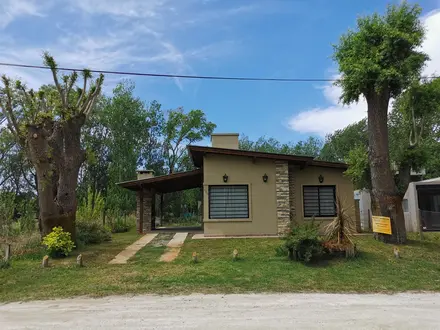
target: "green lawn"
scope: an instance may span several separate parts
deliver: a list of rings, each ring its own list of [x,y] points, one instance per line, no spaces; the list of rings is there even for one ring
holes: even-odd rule
[[[283,292],[392,292],[412,290],[425,290],[440,291],[440,236],[432,234],[422,243],[414,239],[407,245],[400,248],[402,258],[397,260],[393,257],[393,247],[376,241],[371,237],[357,237],[357,243],[360,253],[358,258],[350,260],[334,260],[311,266],[289,261],[285,258],[276,256],[275,248],[281,244],[280,240],[272,238],[262,239],[239,239],[187,240],[178,258],[172,263],[158,263],[159,257],[164,250],[167,237],[158,236],[151,244],[139,251],[127,265],[108,265],[107,262],[123,248],[135,240],[138,236],[135,231],[122,234],[115,234],[113,242],[85,248],[81,251],[86,267],[82,268],[75,267],[76,254],[62,260],[53,261],[51,269],[40,269],[41,255],[14,260],[10,269],[0,270],[0,301],[43,299],[82,295],[99,296],[113,294],[143,293],[178,294],[199,292],[204,293]],[[235,247],[242,258],[237,261],[232,261],[232,252]],[[193,265],[191,257],[194,250],[199,254],[199,263]]]

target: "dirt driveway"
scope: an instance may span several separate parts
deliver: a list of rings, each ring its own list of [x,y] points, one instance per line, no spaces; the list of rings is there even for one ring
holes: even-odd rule
[[[354,294],[251,294],[249,295],[201,295],[179,296],[157,296],[149,295],[129,297],[125,296],[117,296],[95,299],[84,298],[20,303],[12,303],[0,305],[0,329],[179,329],[339,329],[440,329],[440,321],[438,314],[440,306],[440,294],[359,295]]]

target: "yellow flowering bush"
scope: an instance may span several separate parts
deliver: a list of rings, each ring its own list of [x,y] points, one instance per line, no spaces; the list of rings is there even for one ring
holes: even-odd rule
[[[60,257],[67,256],[72,250],[75,246],[73,241],[71,239],[71,235],[69,232],[65,232],[62,227],[58,226],[53,228],[51,233],[50,233],[44,237],[42,243],[46,248],[49,255],[53,257]]]

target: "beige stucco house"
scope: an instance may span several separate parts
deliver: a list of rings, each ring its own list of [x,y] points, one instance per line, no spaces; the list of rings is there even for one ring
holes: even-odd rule
[[[354,207],[353,186],[350,180],[342,173],[347,169],[347,164],[318,161],[310,157],[238,150],[238,134],[213,134],[211,138],[212,147],[188,145],[188,152],[197,170],[155,177],[148,171],[141,172],[136,180],[119,183],[120,186],[136,191],[137,197],[137,212],[138,230],[145,233],[154,229],[154,194],[160,194],[200,187],[203,191],[203,229],[205,236],[234,235],[281,235],[293,224],[309,221],[313,218],[325,222],[334,218],[336,194],[340,196],[354,218]]]

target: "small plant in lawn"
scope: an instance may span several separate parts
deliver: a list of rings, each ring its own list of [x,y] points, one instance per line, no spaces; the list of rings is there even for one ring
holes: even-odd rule
[[[72,250],[75,246],[73,241],[71,239],[71,235],[69,232],[65,232],[62,227],[54,227],[50,233],[44,237],[42,242],[46,249],[49,255],[53,257],[63,257],[67,256]]]
[[[290,259],[292,260],[305,262],[307,263],[320,258],[323,253],[323,248],[319,236],[319,225],[312,221],[301,224],[293,226],[293,227],[283,239],[285,240],[284,247],[287,252]],[[277,253],[280,253],[282,249],[278,249]]]
[[[349,215],[349,209],[345,207],[339,196],[336,199],[336,216],[331,223],[330,223],[324,228],[325,236],[325,241],[323,245],[330,254],[345,254],[346,257],[354,257],[356,253],[356,247],[353,240],[353,237],[356,232],[356,226],[355,219]]]

